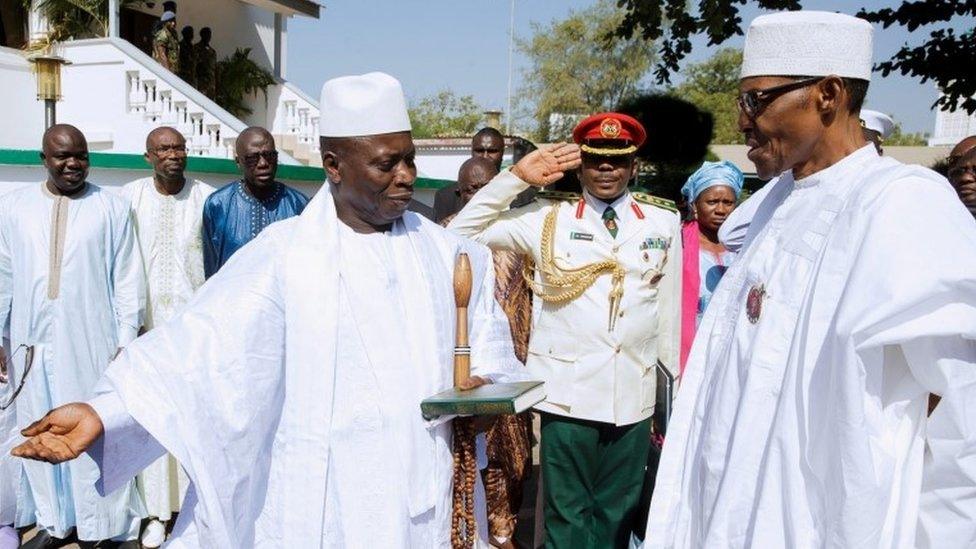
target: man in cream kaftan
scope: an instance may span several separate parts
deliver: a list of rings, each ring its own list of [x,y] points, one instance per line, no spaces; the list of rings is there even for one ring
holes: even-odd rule
[[[214,189],[201,181],[188,179],[182,190],[174,195],[162,195],[156,190],[151,177],[132,182],[123,187],[123,194],[130,199],[148,284],[148,295],[145,328],[149,330],[166,322],[184,305],[205,280],[203,269],[202,248],[202,210],[205,199]]]
[[[166,322],[185,304],[204,281],[202,226],[204,201],[214,189],[205,183],[185,178],[186,154],[185,138],[173,128],[159,127],[148,135],[146,157],[154,168],[154,175],[130,183],[123,187],[123,194],[130,200],[148,283],[146,330]],[[171,519],[173,512],[178,512],[189,481],[172,456],[165,456],[151,465],[139,475],[139,486],[149,516],[153,518],[142,539],[144,546],[157,547],[162,543],[165,529],[162,523]]]
[[[757,203],[738,259],[726,273],[702,321],[678,395],[655,486],[645,543],[651,547],[973,547],[976,539],[976,333],[976,227],[943,178],[926,169],[879,157],[873,145],[855,137],[860,147],[816,170],[803,160],[768,184]],[[762,175],[772,154],[764,144],[767,121],[824,103],[823,98],[850,87],[832,75],[809,91],[806,101],[784,96],[757,116],[747,102],[740,123],[753,143],[750,155]],[[785,33],[780,28],[815,17],[825,43],[870,30],[869,25],[848,16],[799,12],[758,18],[754,25],[777,27],[776,36],[803,36],[803,29]],[[846,120],[841,135],[856,136],[856,114],[837,109],[832,121]],[[753,64],[744,63],[743,90],[775,82],[745,78]],[[927,417],[928,393],[942,395],[942,403]],[[847,136],[819,150],[837,150]],[[747,37],[746,59],[756,53]],[[867,54],[862,74],[869,75],[871,64]],[[819,130],[831,141],[833,127]],[[819,74],[807,66],[796,74]],[[795,170],[810,170],[798,178]],[[793,145],[784,140],[780,151]]]
[[[93,397],[93,386],[119,350],[135,338],[142,321],[145,298],[143,269],[126,199],[83,180],[87,172],[87,146],[81,133],[69,126],[55,126],[45,134],[45,161],[52,180],[14,191],[0,198],[0,327],[9,323],[11,358],[8,371],[14,388],[26,377],[25,386],[15,402],[18,425],[25,426],[52,407]],[[133,539],[145,511],[132,482],[127,479],[101,498],[92,483],[99,477],[96,464],[86,455],[72,462],[55,465],[23,461],[17,526],[36,524],[47,535],[64,539],[74,528],[80,540]],[[33,347],[33,358],[28,372],[27,347]],[[71,165],[70,177],[60,171],[65,163]],[[70,193],[61,191],[59,185],[71,186]]]
[[[327,81],[323,93],[324,112],[357,111],[346,118],[367,137],[326,144],[322,152],[331,177],[301,216],[273,224],[231,258],[172,321],[151,331],[127,349],[109,369],[91,406],[74,404],[105,429],[89,450],[102,466],[101,488],[108,491],[167,450],[183,465],[192,482],[169,547],[442,547],[450,541],[452,463],[449,422],[424,422],[419,401],[452,385],[454,322],[452,272],[457,253],[468,253],[472,263],[473,291],[469,312],[473,375],[497,381],[520,380],[506,318],[493,298],[494,280],[489,250],[452,234],[406,209],[415,172],[412,168],[413,147],[401,87],[391,76],[376,74]],[[346,222],[349,195],[374,182],[356,181],[347,170],[361,169],[360,155],[340,147],[344,144],[370,156],[377,151],[396,155],[394,195],[367,193],[371,206],[395,216],[386,230],[362,233]],[[396,109],[394,120],[362,128],[363,121]],[[59,460],[44,451],[29,456]],[[48,415],[55,422],[67,407]],[[25,444],[38,450],[41,437]],[[323,132],[342,123],[331,119]]]

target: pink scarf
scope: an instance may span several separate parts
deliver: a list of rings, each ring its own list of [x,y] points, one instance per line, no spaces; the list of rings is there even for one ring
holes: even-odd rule
[[[681,322],[680,356],[679,377],[683,374],[696,331],[696,324],[699,295],[700,281],[699,262],[700,246],[698,225],[697,221],[692,221],[685,224],[682,229],[682,244],[683,248],[682,277]]]

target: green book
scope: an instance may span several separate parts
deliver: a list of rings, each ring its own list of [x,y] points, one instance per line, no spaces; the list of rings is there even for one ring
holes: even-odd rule
[[[430,420],[443,415],[493,415],[516,414],[528,409],[545,399],[544,383],[539,381],[487,384],[466,392],[452,388],[421,401],[421,411],[425,420]]]

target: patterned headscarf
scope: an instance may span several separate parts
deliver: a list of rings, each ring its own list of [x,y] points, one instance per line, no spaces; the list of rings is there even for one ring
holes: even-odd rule
[[[692,174],[682,188],[681,193],[690,205],[705,190],[716,185],[724,185],[732,188],[737,199],[740,195],[744,182],[744,175],[735,165],[728,161],[713,162],[705,161],[699,169]]]

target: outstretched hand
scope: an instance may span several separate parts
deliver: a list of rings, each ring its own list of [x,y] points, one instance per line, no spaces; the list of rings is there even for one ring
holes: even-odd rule
[[[538,187],[548,186],[562,178],[565,172],[579,167],[581,163],[581,153],[578,145],[563,143],[558,143],[552,145],[544,146],[528,154],[511,168],[512,173],[528,184]]]
[[[11,450],[13,456],[56,464],[74,459],[90,447],[103,432],[104,428],[101,419],[92,407],[84,403],[71,403],[52,410],[42,418],[20,432],[29,439]]]

